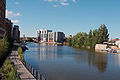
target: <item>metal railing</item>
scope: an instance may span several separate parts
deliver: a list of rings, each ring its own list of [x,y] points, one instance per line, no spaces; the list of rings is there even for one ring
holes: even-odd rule
[[[47,80],[45,77],[36,70],[29,64],[24,60],[22,62],[24,65],[33,76],[38,80]]]

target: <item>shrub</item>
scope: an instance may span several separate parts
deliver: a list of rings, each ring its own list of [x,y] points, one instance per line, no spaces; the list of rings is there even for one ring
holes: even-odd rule
[[[23,54],[22,48],[20,46],[18,49],[18,54]]]
[[[18,48],[18,53],[20,57],[21,62],[24,58],[23,53],[23,52],[21,47]]]
[[[8,58],[4,63],[2,71],[3,75],[4,73],[5,80],[19,80],[17,72],[15,67],[12,65],[10,60]]]

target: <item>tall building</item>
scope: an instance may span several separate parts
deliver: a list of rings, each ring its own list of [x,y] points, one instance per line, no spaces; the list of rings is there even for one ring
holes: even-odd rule
[[[63,43],[65,36],[66,35],[62,32],[49,32],[48,35],[48,42],[54,42]]]
[[[38,42],[48,42],[48,33],[53,31],[51,30],[43,29],[39,29],[41,30],[37,31],[37,38]]]
[[[0,0],[0,37],[4,37],[3,36],[5,32],[5,17],[6,5],[6,0]]]
[[[23,34],[23,40],[26,40],[25,34]]]
[[[19,41],[20,39],[20,33],[19,26],[18,25],[14,25],[13,30],[13,37],[14,41]]]
[[[11,19],[10,21],[7,17],[5,20],[5,33],[10,39],[12,36],[12,29],[13,23],[11,21]]]

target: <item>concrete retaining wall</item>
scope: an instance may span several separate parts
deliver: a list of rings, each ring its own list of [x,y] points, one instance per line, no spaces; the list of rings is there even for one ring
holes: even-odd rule
[[[107,45],[105,44],[96,44],[95,46],[95,50],[98,51],[104,50],[107,49]]]

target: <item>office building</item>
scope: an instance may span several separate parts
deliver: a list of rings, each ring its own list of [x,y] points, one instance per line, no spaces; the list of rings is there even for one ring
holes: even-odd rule
[[[13,30],[13,40],[18,42],[20,39],[20,33],[19,26],[18,25],[14,25]]]
[[[7,37],[11,38],[12,36],[12,29],[13,23],[11,21],[11,19],[10,21],[7,17],[5,20],[5,33]]]
[[[48,35],[48,42],[54,42],[63,43],[65,36],[66,35],[62,32],[49,32]]]
[[[41,30],[37,31],[37,41],[40,42],[48,42],[48,33],[53,31],[51,30],[43,29],[39,29]]]

